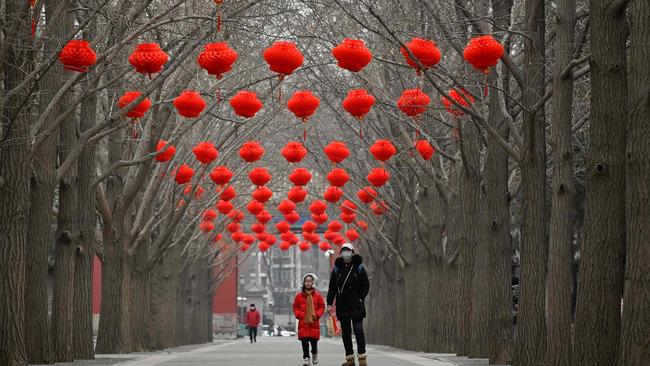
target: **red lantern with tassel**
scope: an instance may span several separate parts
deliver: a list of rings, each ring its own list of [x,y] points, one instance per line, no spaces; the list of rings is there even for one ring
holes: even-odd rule
[[[222,200],[220,200],[216,205],[217,210],[223,214],[225,214],[224,215],[229,213],[233,210],[234,206],[231,202]]]
[[[266,203],[272,197],[273,193],[270,189],[265,186],[260,186],[255,190],[253,191],[252,195],[255,200],[261,203]]]
[[[312,220],[320,225],[321,224],[323,224],[328,221],[329,218],[327,214],[326,213],[323,213],[319,214],[312,214]]]
[[[296,186],[289,190],[287,194],[288,199],[297,204],[303,202],[305,199],[308,193],[302,186]]]
[[[134,118],[142,118],[151,106],[151,102],[148,98],[144,98],[141,102],[131,108],[126,114],[127,117]],[[123,109],[126,107],[142,95],[142,93],[135,91],[127,91],[119,100],[117,104],[118,108]]]
[[[332,248],[330,244],[328,242],[324,241],[319,244],[319,248],[321,251],[326,252]]]
[[[441,58],[441,52],[433,41],[419,38],[414,38],[409,42],[404,45],[408,48],[415,58],[421,65],[420,67],[409,55],[404,47],[401,48],[401,51],[409,65],[416,70],[417,75],[420,75],[421,69],[427,69],[437,64]]]
[[[136,69],[136,72],[149,75],[160,72],[165,64],[170,60],[168,54],[163,51],[157,43],[143,43],[138,45],[128,58],[128,62]]]
[[[411,117],[416,117],[426,111],[426,107],[430,104],[430,97],[424,93],[420,89],[416,89],[412,89],[404,90],[403,93],[398,100],[397,104],[400,110],[408,116]]]
[[[246,208],[249,212],[252,215],[256,215],[263,211],[265,206],[261,203],[255,200],[252,200],[247,204]]]
[[[307,242],[300,242],[299,247],[300,250],[302,251],[306,251],[310,249],[311,248],[311,244]]]
[[[210,142],[205,141],[196,145],[192,150],[195,156],[198,161],[204,164],[208,164],[215,160],[218,156],[218,151],[214,145],[214,144]]]
[[[66,70],[78,72],[86,72],[89,67],[95,65],[97,59],[95,51],[90,46],[90,42],[83,40],[70,40],[62,49],[59,55],[59,60],[63,65]]]
[[[368,186],[367,186],[357,191],[357,196],[361,202],[368,204],[374,201],[378,194],[372,187]]]
[[[290,163],[296,163],[302,161],[305,156],[307,155],[308,151],[300,142],[290,141],[282,148],[281,152],[284,158]]]
[[[198,92],[190,90],[184,90],[179,96],[174,99],[173,103],[179,114],[184,117],[189,118],[197,118],[206,107],[206,103]]]
[[[335,168],[330,171],[326,177],[332,186],[341,187],[342,187],[348,182],[349,178],[349,176],[345,170],[340,168]]]
[[[296,91],[287,102],[287,106],[290,111],[293,112],[296,117],[300,118],[303,122],[307,122],[310,116],[314,114],[320,104],[320,101],[311,91],[305,90],[301,91]]]
[[[257,167],[253,169],[252,169],[250,173],[249,174],[249,178],[252,183],[257,186],[263,186],[267,184],[271,179],[272,177],[271,175],[266,168],[261,167]]]
[[[164,140],[159,140],[156,149],[157,154],[154,158],[159,162],[166,162],[172,159],[176,152],[176,148],[172,145],[168,146],[168,142]]]
[[[283,233],[289,231],[291,228],[289,223],[285,221],[281,221],[276,224],[276,229],[279,233]]]
[[[217,79],[221,79],[222,75],[232,69],[232,66],[239,56],[236,51],[230,48],[228,44],[224,42],[218,42],[216,43],[210,43],[206,44],[204,50],[199,55],[197,60],[201,68],[205,69],[209,75],[215,75]]]
[[[342,103],[343,108],[351,115],[357,119],[362,120],[366,114],[370,111],[375,102],[375,98],[369,94],[367,90],[363,89],[354,89],[349,91],[346,97]]]
[[[336,232],[340,231],[343,227],[343,226],[339,221],[333,220],[328,225],[328,230],[333,231],[331,232]]]
[[[309,183],[312,177],[312,175],[307,169],[303,168],[297,168],[293,170],[293,171],[289,176],[289,180],[296,186],[304,186]]]
[[[185,164],[184,164],[182,165],[181,165],[177,172],[175,177],[175,181],[180,185],[189,183],[193,177],[194,171],[192,168]]]
[[[297,223],[295,222],[299,221],[300,217],[298,213],[294,211],[292,211],[284,216],[286,221],[287,221],[292,224]]]
[[[356,225],[360,227],[362,231],[367,232],[368,228],[368,224],[364,221],[357,221]]]
[[[255,216],[259,223],[265,224],[269,222],[272,218],[271,214],[268,211],[264,210]]]
[[[367,179],[372,185],[376,187],[380,187],[384,185],[390,178],[390,174],[383,168],[373,168],[369,174],[368,173]]]
[[[343,194],[343,192],[340,188],[333,186],[329,186],[326,190],[323,196],[324,199],[329,202],[334,203],[338,202],[341,198]]]
[[[263,104],[258,98],[256,93],[251,91],[239,91],[229,102],[234,112],[239,116],[246,118],[251,118],[262,108]]]
[[[355,205],[352,201],[346,200],[340,205],[340,207],[341,211],[346,214],[351,214],[356,212],[357,208],[356,203]]]
[[[388,140],[382,139],[383,140],[378,140],[370,147],[370,151],[376,160],[383,162],[385,162],[391,158],[397,151],[394,145]]]
[[[316,229],[318,226],[317,224],[312,221],[306,221],[302,226],[302,230],[305,232],[313,233]]]
[[[348,39],[344,39],[344,41],[332,49],[332,54],[337,61],[338,66],[353,72],[360,72],[365,66],[369,64],[372,59],[372,53],[366,46],[363,40]]]
[[[236,192],[234,188],[231,186],[226,187],[221,193],[219,197],[220,199],[225,201],[229,201],[236,197]]]
[[[357,241],[360,235],[355,229],[348,229],[345,234],[349,241],[350,240],[352,242]]]
[[[375,215],[382,215],[387,211],[387,207],[385,202],[381,202],[377,203],[378,202],[373,202],[370,208]]]
[[[243,143],[241,149],[240,147],[239,153],[240,157],[245,161],[249,163],[258,161],[264,154],[265,150],[258,142],[254,141],[249,141],[244,143]]]
[[[320,215],[318,214],[323,214],[326,210],[327,209],[327,205],[322,201],[318,200],[314,200],[309,207],[309,211],[313,214]]]
[[[323,150],[327,156],[329,160],[336,164],[336,163],[340,163],[346,159],[350,154],[350,152],[345,143],[338,141],[331,141]]]
[[[430,160],[431,158],[435,153],[435,148],[426,140],[422,139],[418,141],[417,141],[415,145],[415,147],[418,152],[424,160]]]
[[[349,224],[353,223],[356,219],[356,214],[354,213],[348,213],[342,212],[339,217],[340,217],[341,220],[346,223]]]
[[[463,55],[464,59],[474,67],[486,74],[489,73],[489,69],[497,64],[499,60],[504,54],[504,48],[502,44],[489,35],[484,35],[471,39],[469,43],[464,50]]]
[[[263,52],[263,57],[269,66],[270,70],[279,74],[281,80],[286,76],[291,75],[296,69],[302,65],[304,58],[302,54],[293,42],[284,42],[280,41],[274,43]]]
[[[466,90],[462,89],[460,94],[455,90],[450,90],[448,93],[451,98],[459,104],[465,107],[469,108],[470,104],[474,104],[474,99]],[[455,116],[461,116],[465,114],[465,112],[459,108],[457,108],[455,104],[446,97],[442,96],[441,99],[444,106],[446,110],[450,113]]]
[[[240,230],[240,224],[235,222],[232,222],[227,225],[226,224],[226,228],[229,232],[234,233]]]
[[[277,207],[278,211],[286,215],[290,213],[295,210],[296,206],[297,205],[293,202],[289,200],[283,200]]]
[[[218,185],[221,186],[228,184],[233,175],[232,171],[228,167],[224,166],[216,166],[210,173],[210,177],[213,182]]]
[[[266,229],[265,225],[264,225],[260,223],[255,223],[251,225],[251,231],[257,233],[261,233],[265,231]]]
[[[208,209],[204,211],[203,216],[203,220],[206,221],[212,221],[218,217],[218,216],[217,212],[212,209]]]
[[[280,250],[285,251],[289,250],[291,246],[292,245],[288,242],[284,241],[279,244],[279,246]]]
[[[209,221],[202,221],[199,225],[200,230],[205,233],[207,233],[213,230],[215,227],[214,223],[213,223]]]

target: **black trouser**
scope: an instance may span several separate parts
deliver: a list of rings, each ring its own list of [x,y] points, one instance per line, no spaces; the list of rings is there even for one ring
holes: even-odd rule
[[[318,353],[317,342],[319,341],[313,338],[304,338],[302,339],[301,339],[303,354],[303,358],[309,358],[310,356],[309,347],[311,343],[311,352],[312,354],[316,354]]]
[[[248,327],[250,340],[252,343],[255,339],[256,342],[257,332],[257,327],[250,327],[250,326]]]
[[[355,320],[348,318],[339,319],[341,326],[343,343],[345,348],[346,356],[354,355],[354,352],[352,340],[352,332],[354,332],[357,344],[357,350],[359,354],[366,354],[366,345],[364,332],[363,327],[363,319]]]

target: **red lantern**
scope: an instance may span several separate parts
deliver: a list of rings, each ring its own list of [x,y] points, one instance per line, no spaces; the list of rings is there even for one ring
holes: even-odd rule
[[[433,155],[434,155],[435,151],[435,148],[426,140],[422,139],[418,141],[417,141],[415,145],[416,149],[424,160],[430,160]]]
[[[339,245],[339,246],[345,243],[346,241],[344,237],[342,235],[338,234],[337,234],[332,241],[335,245]]]
[[[324,252],[325,252],[331,249],[332,248],[330,244],[329,243],[324,241],[319,244],[319,249]]]
[[[380,187],[384,185],[390,178],[390,174],[383,168],[373,168],[369,174],[368,173],[367,179],[372,185],[376,187]]]
[[[327,176],[327,179],[333,187],[334,186],[339,187],[343,187],[348,181],[349,180],[349,176],[344,169],[339,168],[335,168],[330,171]]]
[[[273,193],[270,189],[265,186],[260,186],[254,191],[253,191],[252,195],[255,200],[261,203],[265,203],[272,197]]]
[[[283,231],[280,235],[280,238],[284,241],[291,243],[294,239],[295,235],[291,232],[288,230],[284,232]]]
[[[245,161],[249,163],[257,161],[265,154],[265,150],[258,142],[254,141],[249,141],[244,143],[243,143],[241,149],[240,147],[239,153],[240,157]]]
[[[221,200],[216,204],[216,208],[223,214],[227,214],[231,212],[233,210],[234,206],[231,202],[223,200]]]
[[[340,163],[346,159],[350,154],[349,150],[344,142],[337,141],[331,141],[323,150],[327,156],[329,160],[335,163]]]
[[[203,214],[203,220],[206,221],[212,221],[218,217],[218,216],[217,212],[212,209],[207,209]]]
[[[314,233],[310,234],[308,241],[312,244],[316,245],[320,242],[321,238],[320,235],[316,234],[317,233]]]
[[[341,220],[346,223],[349,224],[353,223],[356,219],[356,214],[354,213],[348,213],[342,212],[339,217],[340,217]]]
[[[268,211],[265,210],[256,215],[256,218],[260,223],[265,224],[269,222],[272,218],[272,217]]]
[[[217,79],[221,79],[222,75],[223,74],[231,70],[232,66],[238,57],[237,52],[230,48],[226,42],[220,42],[216,43],[210,43],[206,44],[204,50],[198,55],[198,64],[211,75],[215,75]]]
[[[228,216],[233,222],[237,222],[237,223],[241,222],[244,218],[245,216],[243,212],[237,210],[233,210]]]
[[[303,168],[296,168],[289,176],[289,180],[296,186],[303,186],[307,184],[311,180],[312,176],[310,172],[307,169]]]
[[[260,223],[255,223],[251,225],[251,231],[257,233],[261,233],[265,231],[266,229],[265,225],[264,225]]]
[[[372,187],[368,186],[367,186],[357,191],[357,196],[361,202],[368,204],[374,201],[378,194]]]
[[[288,200],[283,200],[277,207],[278,211],[286,215],[294,211],[297,205],[293,202]]]
[[[305,123],[309,117],[313,115],[320,104],[320,100],[308,90],[302,91],[296,91],[291,97],[288,101],[287,105],[289,110],[294,113],[295,116],[299,118]]]
[[[327,214],[325,213],[321,213],[323,214],[312,214],[312,220],[318,224],[324,224],[329,218]]]
[[[212,181],[216,184],[220,186],[227,184],[230,180],[232,178],[233,174],[228,167],[224,166],[216,166],[210,173],[210,177]]]
[[[304,57],[293,42],[275,42],[263,52],[263,56],[265,60],[269,65],[270,70],[279,74],[282,80],[285,76],[291,75],[297,68],[301,66],[304,60]]]
[[[194,170],[184,163],[183,165],[181,165],[176,174],[175,179],[175,180],[179,185],[189,183],[191,180],[194,173]]]
[[[240,224],[239,224],[235,222],[232,222],[227,225],[226,224],[226,228],[229,232],[234,233],[240,230]]]
[[[345,234],[349,241],[350,240],[352,242],[356,241],[359,237],[359,233],[354,229],[348,229]]]
[[[179,96],[174,99],[173,103],[175,107],[180,115],[187,118],[195,118],[199,116],[206,106],[205,102],[199,93],[191,90],[184,90]]]
[[[312,233],[315,231],[318,226],[317,224],[312,221],[306,221],[302,226],[302,230],[305,232]]]
[[[383,162],[385,162],[391,158],[397,151],[394,145],[388,140],[378,140],[370,147],[370,151],[376,160]]]
[[[360,227],[362,231],[366,232],[368,229],[368,224],[364,221],[357,221],[356,225]]]
[[[244,235],[243,233],[238,231],[239,232],[232,233],[231,235],[231,239],[236,242],[238,243],[244,240]]]
[[[381,203],[374,202],[373,203],[370,207],[374,214],[379,216],[380,215],[384,214],[387,210],[387,207],[385,202],[379,202]]]
[[[356,203],[355,205],[352,201],[346,200],[341,204],[340,208],[343,213],[348,214],[354,214],[357,208]]]
[[[272,178],[270,174],[266,168],[258,167],[254,168],[254,170],[253,168],[249,174],[249,178],[252,183],[253,184],[257,186],[262,186],[267,184],[271,179]]]
[[[279,248],[283,251],[287,251],[289,248],[290,250],[291,244],[288,242],[284,241],[280,243]]]
[[[466,47],[463,53],[464,59],[474,67],[484,73],[489,73],[489,68],[496,65],[499,59],[503,56],[504,48],[502,44],[497,41],[490,35],[484,35],[471,39],[469,43]]]
[[[240,249],[241,252],[245,252],[249,250],[250,248],[250,244],[245,244],[241,246]],[[251,238],[253,241],[255,240],[251,237]],[[246,239],[247,239],[247,237],[243,238]]]
[[[289,190],[289,191],[287,195],[288,199],[295,203],[300,203],[304,201],[308,193],[307,191],[300,186],[296,186]]]
[[[213,230],[215,227],[214,223],[213,223],[209,221],[202,221],[199,225],[200,230],[205,233],[207,233]]]
[[[261,242],[258,247],[261,252],[265,252],[269,250],[267,249],[270,249],[270,245],[269,245],[265,242]]]
[[[222,238],[222,234],[220,233],[216,235],[212,240],[212,242],[215,242],[213,243],[219,242]],[[227,249],[227,246],[224,245],[224,249]]]
[[[342,103],[343,108],[352,116],[362,120],[366,114],[370,111],[375,102],[375,98],[369,94],[367,90],[363,89],[354,89],[349,91],[346,97]]]
[[[293,211],[285,215],[284,216],[286,221],[287,221],[292,224],[296,223],[300,218],[299,214],[297,212]]]
[[[429,40],[418,38],[414,38],[409,42],[404,45],[410,50],[410,51],[420,64],[420,66],[411,58],[404,47],[400,49],[408,64],[416,70],[417,75],[420,75],[420,71],[423,69],[427,69],[437,64],[441,58],[441,53],[434,42]]]
[[[230,104],[235,113],[239,116],[247,118],[251,118],[262,108],[263,104],[258,98],[255,92],[249,91],[240,91],[230,100]]]
[[[317,214],[315,215],[321,214],[325,212],[327,208],[327,205],[323,202],[319,200],[314,200],[309,207],[309,211],[313,214]]]
[[[284,233],[290,230],[291,228],[289,223],[285,221],[281,221],[276,224],[276,230],[280,233]]]
[[[176,148],[172,145],[167,146],[168,142],[164,140],[159,140],[156,149],[157,155],[156,153],[155,159],[159,162],[166,162],[172,159],[176,152]]]
[[[424,93],[419,89],[411,89],[405,90],[401,96],[398,100],[397,104],[400,110],[408,116],[411,117],[416,117],[422,113],[426,111],[426,108],[430,102],[429,96]]]
[[[245,244],[249,245],[249,246],[255,242],[255,238],[250,235],[245,235],[243,241]]]
[[[469,108],[470,104],[474,103],[474,99],[466,90],[462,89],[460,94],[455,90],[450,90],[448,93],[451,98],[459,104],[465,107]],[[455,104],[447,98],[443,96],[441,99],[444,106],[446,110],[450,113],[455,116],[461,116],[465,114],[464,110],[457,108]]]
[[[202,163],[208,164],[215,160],[218,156],[218,151],[215,147],[213,143],[205,141],[207,142],[202,142],[196,145],[192,150],[197,160]]]
[[[249,212],[253,215],[257,215],[258,214],[264,210],[264,205],[258,201],[252,199],[246,207]]]
[[[338,202],[341,198],[343,194],[343,191],[337,187],[333,186],[329,186],[326,190],[323,196],[324,199],[329,202],[334,203]]]
[[[267,240],[268,234],[266,232],[256,233],[256,238],[261,242],[260,245],[265,244],[266,238]]]
[[[195,198],[199,199],[203,194],[205,190],[203,187],[199,186],[195,192]]]
[[[132,118],[142,118],[151,106],[151,102],[148,98],[144,98],[138,105],[132,106],[130,110],[126,114],[126,116]],[[120,98],[117,104],[118,108],[123,109],[143,94],[137,91],[128,91]]]
[[[299,245],[299,249],[302,251],[306,251],[310,249],[311,248],[311,244],[307,242],[301,242]]]
[[[86,72],[89,67],[95,65],[97,59],[95,51],[90,46],[89,42],[84,40],[70,40],[62,49],[59,55],[59,60],[67,70],[79,72]]]
[[[343,42],[332,49],[332,54],[337,61],[338,66],[353,72],[359,72],[372,60],[372,54],[368,48],[365,45],[364,41],[352,39],[344,39]]]
[[[332,241],[335,236],[337,235],[337,233],[329,230],[326,230],[324,234],[324,236],[327,240]]]
[[[236,191],[235,190],[232,186],[229,186],[223,190],[220,195],[220,199],[224,201],[229,201],[233,199],[236,195]]]
[[[306,156],[308,152],[306,148],[299,142],[292,141],[287,143],[281,151],[284,158],[290,163],[296,163],[302,161],[305,156]]]
[[[273,235],[267,233],[267,237],[265,241],[267,245],[272,246],[277,242],[277,238]]]
[[[333,231],[331,232],[336,232],[340,231],[343,227],[343,226],[339,221],[333,220],[328,225],[328,230]]]
[[[160,47],[157,43],[142,43],[137,46],[128,59],[129,63],[136,68],[136,72],[149,75],[160,72],[162,68],[168,61],[169,57]]]

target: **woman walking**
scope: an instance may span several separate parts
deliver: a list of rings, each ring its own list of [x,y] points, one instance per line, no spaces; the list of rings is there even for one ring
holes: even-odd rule
[[[355,366],[355,359],[352,338],[354,332],[357,344],[357,356],[360,366],[367,366],[367,358],[365,338],[363,327],[363,320],[366,315],[364,301],[369,291],[369,282],[367,273],[363,265],[362,257],[354,252],[353,244],[346,243],[342,245],[340,257],[336,259],[331,275],[327,297],[327,309],[331,313],[331,307],[336,299],[336,316],[341,323],[342,337],[346,354],[345,361],[341,366]]]
[[[303,358],[303,366],[310,366],[310,345],[311,347],[311,360],[315,366],[318,364],[318,349],[317,344],[320,337],[320,319],[324,313],[325,307],[323,298],[317,291],[314,286],[317,278],[313,273],[309,273],[303,276],[303,285],[301,291],[297,294],[293,304],[293,310],[295,315],[298,320],[298,339],[302,342]]]

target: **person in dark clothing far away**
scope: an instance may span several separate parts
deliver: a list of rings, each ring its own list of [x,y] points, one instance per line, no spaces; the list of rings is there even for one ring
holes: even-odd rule
[[[317,345],[320,338],[320,319],[324,313],[325,309],[325,304],[323,298],[314,286],[317,279],[316,275],[311,272],[303,276],[303,285],[301,290],[296,296],[293,305],[294,314],[298,321],[298,337],[302,344],[303,356],[303,366],[310,366],[310,344],[311,346],[311,361],[314,365],[318,365],[318,349]]]
[[[336,315],[341,324],[342,335],[345,351],[345,361],[341,366],[355,366],[355,358],[352,340],[352,333],[354,332],[357,344],[357,355],[360,366],[367,366],[366,344],[363,328],[363,320],[366,315],[366,311],[364,301],[369,291],[369,282],[367,273],[363,265],[362,257],[354,252],[353,244],[346,243],[341,248],[340,257],[336,259],[331,275],[327,297],[327,309],[330,313],[335,300]]]
[[[250,340],[250,343],[256,342],[257,333],[257,329],[260,323],[261,319],[260,313],[256,309],[255,304],[250,304],[250,310],[246,314],[245,322],[248,328]]]

